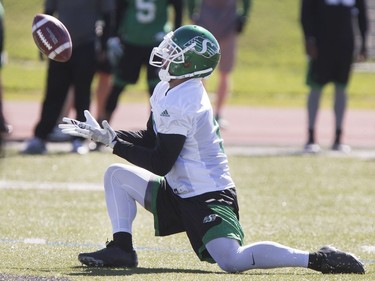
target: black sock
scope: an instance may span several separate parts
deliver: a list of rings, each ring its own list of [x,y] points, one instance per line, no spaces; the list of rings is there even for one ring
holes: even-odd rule
[[[342,131],[341,129],[336,129],[335,135],[335,139],[334,144],[339,144],[341,143],[341,139]]]
[[[130,252],[134,250],[133,248],[132,239],[132,234],[125,232],[118,232],[113,234],[113,239],[116,245],[118,245],[118,247],[127,252]]]
[[[312,144],[315,143],[314,129],[308,129],[308,144]]]
[[[313,252],[315,253],[310,253],[309,255],[308,268],[318,271],[321,271],[321,267],[323,256],[321,253],[319,253]]]

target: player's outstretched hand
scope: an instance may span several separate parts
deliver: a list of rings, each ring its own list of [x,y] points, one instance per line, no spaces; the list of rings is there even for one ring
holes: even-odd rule
[[[109,123],[105,120],[102,123],[103,128],[102,129],[95,119],[86,109],[84,113],[86,118],[86,122],[81,122],[77,120],[65,117],[63,119],[64,124],[60,124],[59,127],[63,133],[71,135],[85,138],[93,140],[93,141],[102,143],[107,146],[113,148],[115,144],[117,139],[117,135],[115,131],[110,127]]]
[[[59,124],[59,128],[61,129],[63,133],[68,134],[74,136],[83,137],[91,140],[91,136],[90,131],[97,130],[95,129],[100,129],[100,125],[98,123],[88,110],[85,110],[84,113],[86,120],[87,121],[83,122],[73,119],[66,117],[63,118],[63,122],[66,122],[63,124]]]

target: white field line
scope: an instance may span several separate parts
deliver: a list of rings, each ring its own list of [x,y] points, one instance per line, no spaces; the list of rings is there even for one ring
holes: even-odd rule
[[[375,245],[363,245],[365,246],[361,246],[361,247],[364,252],[371,253],[375,253]]]
[[[105,247],[105,243],[83,243],[73,242],[53,241],[49,241],[45,239],[41,238],[34,238],[16,239],[12,239],[0,238],[0,244],[24,244],[41,245],[61,247],[73,247],[84,248],[86,247],[91,248],[95,248],[99,249]],[[134,250],[141,251],[167,252],[174,253],[183,253],[192,252],[192,249],[165,248],[161,247],[147,247],[137,246]]]
[[[21,181],[4,181],[0,180],[0,189],[18,189],[29,190],[33,189],[40,190],[68,190],[73,191],[71,190],[82,191],[98,191],[103,190],[102,184],[88,183],[82,182],[84,183],[60,182],[43,182]]]

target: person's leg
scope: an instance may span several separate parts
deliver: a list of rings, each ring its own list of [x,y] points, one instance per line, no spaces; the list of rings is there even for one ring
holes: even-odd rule
[[[101,69],[96,71],[97,81],[97,85],[95,90],[96,104],[96,117],[100,125],[106,117],[105,110],[105,106],[109,95],[112,89],[112,75],[109,69]],[[103,146],[102,144],[91,141],[89,144],[90,151],[100,151]]]
[[[231,73],[234,68],[237,48],[237,34],[233,33],[223,38],[219,38],[219,40],[221,51],[221,59],[218,67],[219,73],[218,83],[216,91],[216,95],[215,106],[214,110],[215,116],[219,123],[220,127],[225,127],[226,125],[224,121],[222,122],[223,109],[226,102],[228,98],[231,88]]]
[[[238,241],[230,238],[218,238],[212,240],[206,244],[206,247],[212,257],[222,269],[228,272],[240,272],[252,269],[261,269],[287,267],[296,267],[307,268],[327,274],[341,274],[345,273],[352,274],[364,274],[365,270],[363,265],[360,260],[351,254],[340,251],[333,247],[325,246],[315,252],[309,252],[282,245],[278,243],[266,241],[259,242],[244,246],[240,246]]]
[[[84,115],[84,111],[90,109],[91,99],[91,89],[92,83],[96,68],[95,59],[95,47],[93,42],[77,47],[75,51],[76,54],[73,69],[74,102],[74,105],[76,113],[76,119],[80,121],[84,122],[86,119]],[[72,142],[72,152],[80,154],[86,154],[89,150],[85,142],[87,141],[83,138],[73,137]]]
[[[1,73],[1,64],[0,66],[0,135],[5,133],[8,134],[12,131],[12,126],[11,126],[6,122],[3,110],[3,89]]]
[[[322,90],[319,88],[311,88],[310,92],[307,99],[307,103],[308,123],[308,137],[307,144],[312,144],[316,143],[315,134],[315,128],[320,101]]]
[[[340,145],[341,143],[341,139],[342,131],[344,116],[346,110],[347,102],[347,94],[344,87],[336,83],[335,86],[334,103],[335,125],[335,139],[333,145]]]
[[[223,108],[228,96],[230,88],[230,73],[228,72],[219,71],[219,78],[217,90],[215,105],[215,114],[217,119],[220,120],[222,113]]]
[[[44,99],[42,108],[41,117],[36,127],[34,132],[34,136],[44,140],[46,139],[49,133],[51,133],[59,117],[65,102],[70,84],[71,78],[71,74],[69,62],[64,64],[50,60],[48,69],[47,78],[46,94]]]
[[[48,136],[53,130],[57,122],[64,104],[71,81],[71,62],[64,63],[56,62],[50,59],[47,74],[47,78],[46,89],[41,111],[41,116],[34,130],[34,137],[27,141],[25,148],[20,152],[24,154],[42,154],[46,152],[46,143]]]
[[[336,63],[335,74],[333,78],[335,88],[334,97],[334,104],[333,108],[335,117],[335,135],[332,147],[333,150],[344,152],[350,152],[351,150],[350,146],[342,144],[342,137],[343,123],[346,111],[348,99],[347,90],[348,85],[352,67],[353,54],[354,46],[351,41],[351,43],[343,46],[336,52]]]
[[[320,103],[323,87],[332,80],[332,72],[334,68],[334,62],[332,58],[331,52],[328,52],[326,46],[321,46],[318,51],[319,56],[318,54],[317,58],[308,60],[308,63],[306,79],[306,84],[310,89],[307,99],[306,105],[307,109],[307,141],[304,147],[304,151],[315,153],[320,151],[320,147],[316,139],[316,124]]]
[[[76,49],[76,59],[73,66],[73,73],[74,95],[74,106],[76,110],[76,119],[80,121],[85,121],[84,111],[90,109],[91,97],[91,88],[93,79],[95,72],[95,47],[93,43],[89,43]]]
[[[126,87],[126,83],[118,83],[114,82],[109,93],[105,103],[104,112],[104,114],[98,119],[99,123],[103,120],[107,120],[110,123],[113,113],[117,107],[118,101],[122,92],[123,92]]]
[[[245,246],[240,246],[238,241],[230,238],[217,238],[207,243],[206,247],[212,257],[224,271],[231,272],[239,272],[251,269],[260,269],[282,267],[308,267],[309,256],[308,252],[295,249],[273,242],[263,242],[255,243]]]
[[[142,55],[139,50],[140,47],[124,43],[124,51],[123,55],[120,59],[118,64],[115,69],[114,72],[112,87],[105,104],[105,112],[103,118],[100,118],[100,120],[105,120],[110,121],[114,112],[117,107],[120,96],[128,84],[135,84],[138,80],[142,64]]]
[[[150,210],[147,206],[151,206],[151,190],[152,183],[150,183],[154,175],[146,170],[135,166],[120,164],[113,164],[107,170],[104,177],[104,184],[107,209],[112,225],[113,239],[104,249],[90,253],[83,253],[79,254],[78,259],[84,264],[91,266],[108,266],[133,267],[137,266],[138,262],[137,256],[134,250],[132,240],[132,224],[137,212],[136,202]]]
[[[62,142],[69,141],[73,138],[70,135],[64,134],[58,126],[58,125],[62,123],[62,121],[63,117],[67,117],[71,114],[70,113],[74,107],[74,88],[71,86],[68,91],[68,93],[61,112],[57,120],[57,122],[52,131],[49,135],[48,133],[47,141],[58,142]]]
[[[111,90],[112,84],[112,77],[111,73],[101,71],[97,73],[98,82],[97,80],[97,87],[95,91],[96,103],[96,114],[97,118],[101,118],[104,114],[105,110],[105,103],[108,97]]]
[[[132,223],[136,215],[136,201],[142,206],[145,207],[145,196],[149,181],[153,174],[145,170],[134,166],[119,164],[112,164],[107,170],[104,177],[104,184],[107,208],[112,225],[113,233],[120,232],[125,232],[132,233]]]

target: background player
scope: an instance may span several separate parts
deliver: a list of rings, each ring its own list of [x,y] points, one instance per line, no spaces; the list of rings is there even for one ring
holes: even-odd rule
[[[215,99],[215,108],[214,106],[215,117],[221,128],[226,128],[228,123],[223,117],[223,109],[231,89],[231,74],[235,65],[235,61],[237,52],[237,39],[239,34],[243,32],[245,25],[248,24],[251,5],[251,0],[243,0],[239,1],[235,0],[188,0],[188,8],[190,17],[193,23],[201,26],[212,32],[218,41],[221,47],[221,61],[218,67],[219,73],[218,81]]]
[[[156,68],[148,64],[149,58],[152,48],[158,45],[163,39],[164,35],[174,28],[181,26],[183,5],[182,0],[138,1],[134,0],[117,0],[117,14],[116,18],[117,22],[117,38],[111,38],[108,48],[109,58],[114,66],[114,75],[113,84],[106,103],[104,115],[101,119],[110,120],[117,106],[118,100],[120,95],[127,85],[137,83],[142,66],[147,66],[147,84],[150,97],[154,88],[159,81]],[[174,27],[169,22],[169,6],[173,6],[174,16]]]
[[[347,103],[347,89],[354,53],[353,15],[355,15],[358,22],[361,38],[361,42],[358,57],[358,61],[362,61],[366,59],[367,55],[366,44],[367,22],[366,0],[303,0],[301,8],[301,20],[305,41],[306,53],[309,59],[309,65],[307,79],[307,84],[310,88],[310,91],[307,102],[308,120],[308,139],[304,149],[308,152],[318,152],[321,148],[316,142],[316,132],[315,127],[320,100],[323,87],[329,82],[333,82],[335,87],[334,100],[335,126],[335,138],[331,149],[346,152],[350,151],[350,147],[342,144],[343,121]]]
[[[27,154],[42,154],[47,151],[46,144],[48,136],[52,131],[58,120],[64,106],[68,92],[69,87],[74,87],[74,104],[76,115],[78,120],[84,120],[84,110],[89,109],[91,100],[91,84],[96,70],[95,55],[95,25],[98,17],[105,19],[107,30],[107,39],[111,33],[114,23],[113,18],[114,6],[112,1],[106,0],[100,0],[96,1],[88,0],[45,0],[44,13],[51,15],[58,15],[59,19],[67,28],[71,36],[73,47],[72,55],[69,61],[63,63],[49,60],[48,65],[46,87],[40,118],[34,129],[34,137],[28,140],[22,153]],[[83,143],[82,139],[76,137],[72,142],[72,152],[83,154],[89,151]]]
[[[0,109],[0,158],[2,154],[2,151],[3,135],[11,132],[12,128],[6,121],[4,116],[3,109],[3,87],[1,74],[1,70],[3,63],[3,57],[4,37],[4,9],[2,4],[0,1],[0,57]]]

